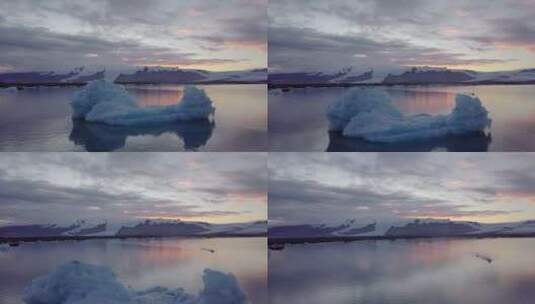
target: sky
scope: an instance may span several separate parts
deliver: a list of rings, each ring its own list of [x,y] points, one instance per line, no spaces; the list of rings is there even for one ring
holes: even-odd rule
[[[212,0],[195,1],[183,0],[101,0],[83,1],[61,0],[16,0],[18,1],[0,1],[0,71],[26,71],[67,69],[84,65],[118,70],[142,66],[179,66],[183,68],[196,68],[218,71],[267,67],[267,0],[230,0],[226,1]]]
[[[0,159],[0,225],[13,224],[70,224],[77,220],[119,222],[149,219],[176,219],[217,223],[229,223],[267,220],[267,174],[265,153],[76,153],[6,153]]]
[[[535,156],[531,153],[271,153],[268,161],[269,177],[269,224],[300,224],[339,223],[349,219],[387,223],[416,218],[426,218],[475,221],[485,223],[510,222],[535,219]]]
[[[535,67],[535,0],[472,0],[468,1],[448,0],[335,0],[331,1],[283,0],[270,0],[268,9],[269,27],[269,69],[274,71],[321,70],[352,66],[359,70],[392,71],[414,66],[430,66],[483,71],[511,70]]]

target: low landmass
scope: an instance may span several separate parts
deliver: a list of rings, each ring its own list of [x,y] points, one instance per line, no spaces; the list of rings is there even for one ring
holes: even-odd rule
[[[364,70],[358,71],[353,68],[345,68],[338,71],[286,72],[274,72],[269,74],[268,79],[269,89],[285,88],[322,87],[376,86],[415,85],[501,85],[524,84],[535,84],[535,69],[527,69],[508,71],[486,72],[482,72],[470,70],[459,70],[443,68],[427,67],[414,67],[399,73],[391,73],[384,75],[377,73],[372,70]]]
[[[349,220],[339,224],[317,224],[283,225],[268,227],[269,247],[276,250],[285,244],[331,242],[345,242],[363,240],[384,240],[407,239],[436,238],[487,238],[510,237],[535,237],[535,220],[507,223],[496,223],[492,224],[464,221],[437,220],[431,219],[418,219],[408,222],[389,225],[375,222],[371,223],[360,223],[355,220]]]
[[[177,237],[194,238],[233,237],[259,237],[267,235],[267,221],[260,221],[243,223],[221,224],[213,224],[204,222],[200,222],[173,220],[147,220],[138,222],[122,223],[109,223],[104,221],[97,223],[80,220],[72,224],[68,225],[51,224],[39,225],[35,224],[27,225],[8,225],[0,227],[0,243],[14,243],[24,241],[45,241],[68,240],[143,238]]]
[[[104,69],[99,70],[83,67],[79,67],[69,71],[37,71],[0,73],[0,87],[17,87],[22,90],[25,87],[68,86],[81,86],[86,84],[91,81],[105,79],[120,84],[135,84],[139,85],[144,84],[204,84],[263,84],[267,83],[267,68],[238,71],[228,71],[218,72],[194,69],[169,68],[157,67],[145,67],[133,72],[112,73],[108,72]]]

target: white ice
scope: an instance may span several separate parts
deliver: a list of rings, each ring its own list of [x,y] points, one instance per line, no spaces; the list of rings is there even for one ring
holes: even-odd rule
[[[464,94],[456,94],[456,106],[449,115],[435,115],[421,114],[408,116],[404,115],[393,105],[389,96],[384,90],[376,88],[352,88],[328,108],[327,115],[330,124],[329,129],[333,131],[341,131],[344,136],[349,137],[361,138],[376,142],[396,142],[416,140],[422,140],[450,135],[455,135],[483,131],[492,123],[487,111],[476,96]]]
[[[8,87],[6,88],[0,89],[0,92],[9,93],[17,93],[18,91],[17,87]]]
[[[72,117],[75,119],[82,119],[86,121],[125,126],[138,125],[149,125],[173,122],[176,121],[188,121],[204,119],[209,119],[215,112],[212,102],[203,90],[193,86],[185,86],[184,93],[182,99],[179,103],[167,106],[139,107],[132,96],[126,91],[124,87],[105,80],[98,80],[89,83],[80,91],[75,94],[71,102],[73,112]]]
[[[150,304],[242,304],[247,303],[246,297],[240,288],[236,279],[233,275],[212,270],[206,268],[203,275],[204,288],[197,296],[186,293],[182,288],[170,289],[163,287],[156,287],[143,291],[135,291],[124,286],[117,278],[110,268],[103,266],[99,266],[73,261],[59,266],[49,274],[35,279],[24,289],[23,301],[28,304]]]

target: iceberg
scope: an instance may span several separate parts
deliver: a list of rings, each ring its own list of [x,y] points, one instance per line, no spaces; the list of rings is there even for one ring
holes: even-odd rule
[[[73,261],[59,266],[49,274],[35,279],[24,289],[23,300],[26,304],[145,304],[151,303],[166,304],[247,304],[247,298],[240,288],[236,279],[233,275],[212,270],[205,269],[203,275],[204,289],[200,291],[198,295],[192,295],[185,292],[182,288],[170,289],[163,287],[156,287],[143,291],[135,291],[125,287],[108,267],[88,264],[77,261]]]
[[[471,133],[482,132],[491,125],[491,120],[488,116],[488,112],[476,96],[467,94],[457,94],[455,99],[456,103],[455,107],[449,115],[430,115],[426,114],[410,115],[404,115],[393,105],[389,96],[384,90],[376,88],[355,88],[348,91],[335,102],[328,107],[327,114],[330,131],[341,131],[344,137],[360,138],[373,142],[381,142],[388,143],[429,139],[451,135],[459,135]]]
[[[139,107],[132,96],[128,93],[124,87],[105,80],[97,80],[91,82],[73,96],[71,102],[72,112],[72,118],[84,120],[90,122],[102,123],[110,125],[127,126],[152,125],[180,121],[209,120],[215,112],[212,101],[203,90],[193,86],[186,86],[184,90],[182,100],[176,104],[167,106]]]

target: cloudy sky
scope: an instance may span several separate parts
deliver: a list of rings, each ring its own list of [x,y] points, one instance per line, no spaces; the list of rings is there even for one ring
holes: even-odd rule
[[[306,153],[273,153],[269,159],[269,221],[275,224],[318,223],[340,222],[349,219],[375,220],[385,222],[416,218],[433,218],[487,222],[502,222],[535,219],[535,155],[527,153]]]
[[[456,68],[466,68],[484,71],[535,68],[535,0],[480,0],[462,1],[440,0],[336,0],[332,1],[282,0],[270,0],[269,5],[269,69],[293,70],[341,67],[351,65],[359,69],[391,70],[396,67],[429,65]]]
[[[71,223],[78,219],[118,221],[151,218],[194,220],[222,223],[266,220],[267,208],[266,188],[267,184],[266,155],[261,153],[91,153],[2,153],[0,160],[0,225],[10,223]]]
[[[0,71],[17,70],[66,69],[82,65],[86,65],[119,69],[134,66],[176,66],[214,70],[229,70],[267,67],[266,45],[267,25],[267,0],[230,0],[226,1],[210,0],[200,1],[178,0],[101,0],[83,1],[61,0],[16,0],[18,1],[0,1]]]

